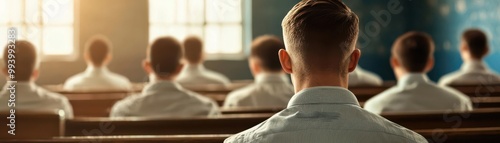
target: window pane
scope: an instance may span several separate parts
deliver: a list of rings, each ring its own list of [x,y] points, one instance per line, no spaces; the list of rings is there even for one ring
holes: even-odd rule
[[[74,9],[73,0],[63,0],[62,2],[54,0],[44,0],[42,1],[43,17],[44,23],[51,24],[72,24],[74,20]]]
[[[175,21],[176,5],[175,0],[149,0],[149,21],[152,23],[172,23]]]
[[[41,43],[40,28],[35,26],[22,27],[18,25],[19,26],[15,26],[17,29],[18,35],[18,40],[26,40],[30,42],[34,45],[37,50],[37,52],[40,52]]]
[[[205,38],[206,48],[205,48],[207,53],[211,53],[212,54],[216,53],[231,54],[241,53],[242,49],[242,30],[241,25],[235,25],[237,24],[233,25],[222,25],[224,26],[216,25],[208,25],[206,28]]]
[[[202,24],[204,20],[204,1],[206,0],[189,0],[188,3],[189,7],[188,8],[188,19],[189,23],[193,23]]]
[[[0,47],[0,57],[4,57],[3,56],[4,49],[7,43],[7,31],[9,27],[4,26],[0,26]],[[13,26],[17,28],[17,40],[24,40],[29,39],[21,35],[26,35],[26,28],[19,26]],[[40,41],[39,36],[35,36],[28,40],[28,41],[32,43],[35,47],[38,51],[38,49],[40,46]]]
[[[0,0],[0,24],[3,23],[8,23],[17,24],[21,23],[22,17],[22,11],[21,13],[22,7],[22,1],[20,0]]]
[[[176,9],[177,7],[176,14],[176,23],[187,23],[187,0],[177,0],[176,3]]]
[[[0,26],[0,51],[1,49],[0,53],[0,57],[3,57],[3,52],[5,47],[7,43],[7,28],[9,27],[4,26]]]
[[[242,21],[241,14],[242,9],[241,6],[241,0],[207,0],[207,2],[206,7],[207,5],[206,18],[207,22],[211,23],[218,22],[240,22]]]
[[[71,55],[73,52],[74,48],[73,41],[74,41],[73,36],[73,27],[71,26],[48,26],[43,29],[43,53],[46,55]]]
[[[166,26],[158,25],[152,25],[154,24],[150,25],[149,30],[149,41],[150,43],[156,39],[160,37],[165,36],[166,34],[167,29]]]
[[[25,3],[25,15],[24,19],[26,23],[38,25],[40,22],[40,18],[39,2],[41,1],[37,0],[26,0]]]

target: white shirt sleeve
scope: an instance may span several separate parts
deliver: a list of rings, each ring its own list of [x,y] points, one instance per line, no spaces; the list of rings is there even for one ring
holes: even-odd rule
[[[65,117],[71,119],[74,117],[73,110],[71,105],[68,100],[69,99],[63,99],[61,104],[62,104],[63,107],[62,107],[65,113]]]

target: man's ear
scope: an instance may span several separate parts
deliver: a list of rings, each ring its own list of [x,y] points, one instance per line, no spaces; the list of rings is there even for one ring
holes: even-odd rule
[[[2,72],[4,75],[4,76],[8,78],[9,74],[8,72],[8,68],[7,67],[3,67],[5,68],[2,68]]]
[[[435,61],[433,57],[431,57],[428,61],[425,68],[425,72],[427,72],[431,71],[435,63]]]
[[[149,61],[145,59],[144,61],[143,59],[142,65],[145,72],[149,75],[153,73],[153,69],[152,69],[150,61]]]
[[[176,68],[174,72],[174,73],[171,74],[173,75],[177,75],[181,73],[183,69],[185,64],[182,62],[180,63],[179,64]]]
[[[361,54],[361,50],[356,48],[352,53],[350,56],[349,63],[348,71],[350,72],[354,71],[356,67],[358,64]]]
[[[261,72],[260,63],[258,63],[257,59],[256,59],[252,57],[251,56],[248,60],[249,67],[252,73],[252,74],[254,77]]]
[[[33,81],[38,79],[39,75],[39,73],[40,73],[38,69],[34,69],[31,75],[31,80],[33,80]]]
[[[398,60],[393,56],[390,58],[390,62],[391,66],[393,69],[401,67],[400,66],[400,64]]]
[[[280,49],[278,53],[280,62],[283,70],[285,73],[292,74],[293,72],[292,67],[292,63],[291,59],[289,55],[285,49]]]
[[[113,57],[111,53],[108,53],[106,56],[105,60],[101,66],[105,66],[109,64],[111,61]]]

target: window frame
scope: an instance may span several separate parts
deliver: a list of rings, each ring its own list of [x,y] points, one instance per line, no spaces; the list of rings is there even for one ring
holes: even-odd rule
[[[21,19],[20,23],[14,23],[9,21],[5,24],[0,24],[0,26],[8,28],[13,27],[18,28],[18,32],[21,27],[24,31],[28,29],[28,27],[33,26],[39,30],[36,34],[40,39],[39,47],[36,47],[37,51],[38,58],[41,62],[60,61],[73,61],[77,60],[80,53],[79,46],[79,37],[78,33],[79,31],[77,27],[79,26],[79,6],[80,0],[69,0],[73,2],[73,19],[72,24],[62,24],[62,26],[68,26],[72,28],[73,32],[73,41],[72,45],[73,51],[71,54],[63,55],[50,55],[44,54],[43,47],[44,42],[48,42],[43,39],[44,28],[52,26],[59,27],[58,24],[43,24],[43,16],[46,15],[43,9],[44,1],[42,0],[37,0],[38,4],[37,5],[38,9],[35,14],[38,19],[37,21],[29,22],[26,19],[26,0],[18,0],[21,1],[21,8],[20,6],[21,12]],[[17,39],[28,39],[22,35],[17,34]],[[55,2],[60,3],[56,0],[51,0]]]
[[[240,15],[242,20],[238,22],[223,22],[219,21],[215,22],[209,22],[206,16],[207,8],[209,3],[204,0],[203,7],[203,21],[200,23],[188,21],[184,23],[180,22],[170,22],[168,23],[152,22],[150,18],[148,21],[149,26],[148,31],[148,41],[152,41],[154,37],[150,37],[150,31],[152,26],[159,27],[163,27],[178,26],[185,27],[188,29],[192,27],[200,27],[202,30],[202,38],[204,42],[204,46],[206,45],[205,40],[207,27],[213,25],[219,26],[228,25],[238,25],[241,29],[241,51],[237,53],[205,53],[205,60],[241,60],[245,59],[248,54],[248,40],[246,40],[252,36],[247,35],[247,33],[252,33],[248,29],[248,24],[250,23],[248,18],[244,18],[249,14],[248,10],[251,9],[246,6],[251,3],[251,1],[243,0],[239,0],[241,8]],[[191,1],[187,1],[186,9],[188,9]],[[148,5],[149,7],[151,1],[148,0]],[[189,11],[185,14],[189,15]],[[150,9],[148,8],[148,12]],[[150,16],[148,13],[148,17]],[[181,40],[183,39],[178,39]]]

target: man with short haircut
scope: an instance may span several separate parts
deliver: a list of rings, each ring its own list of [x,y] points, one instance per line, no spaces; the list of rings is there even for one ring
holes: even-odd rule
[[[35,82],[39,75],[39,62],[36,48],[29,41],[20,40],[15,42],[15,48],[6,47],[3,54],[3,58],[4,66],[2,70],[8,82],[0,93],[0,102],[5,105],[0,106],[0,111],[8,111],[12,108],[22,111],[51,112],[59,113],[60,111],[64,111],[65,117],[70,118],[74,117],[72,107],[67,98],[62,95],[48,91],[36,85]],[[14,64],[15,66],[13,75],[15,75],[13,79],[10,78],[9,69],[9,64]],[[11,92],[16,95],[12,97],[15,104],[11,108],[7,104],[11,98]],[[9,60],[9,54],[13,54],[15,58]],[[17,83],[12,82],[17,80]]]
[[[87,64],[87,69],[83,72],[75,75],[69,78],[65,83],[63,89],[71,91],[126,91],[131,90],[132,85],[129,80],[125,77],[118,74],[112,72],[108,70],[107,66],[111,60],[112,54],[112,44],[106,37],[102,36],[93,36],[85,45],[85,50],[83,56]]]
[[[369,111],[378,114],[385,112],[401,112],[406,113],[411,112],[434,111],[472,111],[472,104],[469,98],[465,95],[451,88],[438,86],[433,82],[429,80],[426,74],[428,72],[434,67],[434,59],[433,55],[434,51],[434,43],[432,39],[428,34],[419,32],[408,32],[397,39],[394,43],[392,49],[391,65],[398,80],[398,84],[391,88],[373,97],[366,102],[364,108]]]
[[[389,121],[380,116],[362,109],[356,99],[355,95],[348,90],[348,73],[355,69],[360,56],[360,51],[354,47],[359,31],[359,19],[341,0],[303,0],[294,6],[284,19],[282,23],[285,48],[278,52],[283,71],[291,74],[295,91],[295,95],[291,98],[286,109],[274,115],[265,121],[247,130],[232,136],[225,140],[225,143],[324,143],[336,142],[377,143],[402,142],[426,142],[425,138],[414,132]]]
[[[185,39],[183,45],[185,52],[185,58],[188,63],[179,76],[176,80],[182,85],[198,85],[213,84],[226,85],[230,84],[230,80],[222,74],[206,69],[203,65],[204,60],[203,43],[200,38],[194,36],[190,36]]]
[[[255,83],[229,93],[224,103],[224,107],[285,107],[293,94],[293,88],[287,76],[282,70],[278,55],[279,49],[284,49],[284,45],[278,37],[269,35],[265,35],[257,38],[253,41],[251,48],[251,53],[249,59],[249,66],[255,78]]]
[[[138,95],[133,95],[119,101],[112,107],[111,113],[111,117],[141,116],[144,117],[182,117],[205,116],[219,115],[219,110],[217,105],[213,100],[193,92],[184,89],[174,81],[182,69],[184,65],[182,62],[183,50],[179,42],[171,37],[163,37],[154,41],[147,49],[147,59],[144,60],[143,67],[150,78],[150,83],[145,86],[142,92]]]
[[[462,35],[462,40],[460,48],[460,52],[463,62],[462,66],[458,71],[445,75],[439,80],[439,85],[467,85],[490,84],[500,84],[500,75],[494,71],[489,68],[489,67],[483,60],[489,52],[489,46],[487,36],[484,32],[478,29],[470,29],[465,31]]]

